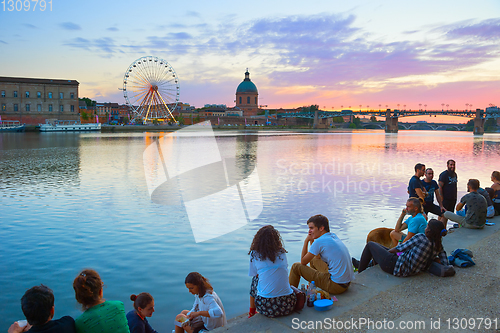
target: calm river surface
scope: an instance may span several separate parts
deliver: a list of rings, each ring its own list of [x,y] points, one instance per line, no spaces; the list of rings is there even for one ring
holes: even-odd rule
[[[20,306],[20,299],[26,289],[41,283],[48,285],[55,293],[56,318],[65,315],[78,316],[81,311],[74,298],[72,281],[82,268],[94,268],[100,273],[105,285],[104,298],[124,301],[126,312],[133,308],[128,295],[149,291],[155,299],[156,311],[149,323],[159,332],[170,332],[175,315],[182,309],[190,309],[194,297],[185,289],[184,278],[190,271],[198,271],[209,279],[223,302],[229,318],[247,311],[250,280],[248,276],[248,250],[254,234],[263,225],[272,224],[282,233],[290,264],[299,260],[303,240],[307,232],[306,219],[319,212],[330,219],[331,230],[343,240],[353,256],[359,257],[369,230],[380,226],[393,227],[407,197],[406,188],[415,164],[420,162],[435,169],[436,178],[445,169],[448,158],[456,159],[459,182],[459,197],[465,194],[468,178],[479,178],[483,187],[490,185],[490,172],[500,169],[500,136],[493,134],[475,137],[469,132],[401,131],[397,134],[365,132],[308,134],[288,132],[215,132],[221,156],[236,158],[237,173],[247,175],[256,165],[262,198],[262,213],[239,229],[203,242],[196,242],[185,205],[166,205],[154,202],[148,190],[143,159],[145,148],[167,133],[84,134],[66,133],[0,133],[0,277],[0,330],[5,331],[13,321],[24,318]],[[211,174],[201,172],[188,180],[193,189],[209,187]],[[201,138],[179,137],[172,145],[188,140],[200,142]],[[238,195],[227,200],[241,201]]]

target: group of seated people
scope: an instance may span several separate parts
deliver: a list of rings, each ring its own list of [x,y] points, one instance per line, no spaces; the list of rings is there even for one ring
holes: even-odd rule
[[[147,317],[151,317],[154,312],[154,298],[148,293],[134,294],[130,296],[134,309],[125,314],[124,304],[120,301],[104,300],[103,295],[103,283],[98,273],[91,269],[85,269],[75,278],[73,285],[77,302],[82,306],[83,313],[76,319],[66,316],[53,321],[54,311],[54,295],[51,289],[44,285],[35,286],[26,291],[21,300],[21,307],[27,322],[17,321],[8,328],[8,333],[34,332],[55,333],[157,333],[148,322]],[[195,295],[195,301],[192,309],[182,311],[175,320],[190,319],[190,325],[175,328],[175,332],[201,332],[224,326],[227,322],[224,309],[221,301],[206,278],[199,273],[193,271],[185,278],[185,284],[189,291]]]
[[[288,315],[293,312],[297,298],[291,286],[298,287],[301,278],[334,295],[346,292],[354,278],[353,264],[360,274],[369,267],[378,264],[383,271],[396,276],[405,277],[427,270],[434,261],[448,266],[448,260],[442,245],[442,237],[448,233],[443,220],[430,219],[429,223],[423,206],[431,207],[423,195],[429,191],[415,191],[415,197],[410,197],[397,222],[396,227],[390,234],[391,248],[372,241],[367,242],[359,261],[351,257],[345,244],[330,230],[328,218],[322,215],[314,215],[307,220],[308,232],[303,244],[300,261],[293,264],[289,273],[286,252],[279,232],[271,225],[263,226],[254,236],[249,252],[250,257],[249,274],[251,278],[249,318],[258,313],[271,318]],[[126,333],[156,333],[145,318],[151,317],[154,311],[154,298],[149,294],[130,295],[135,309],[126,314],[121,301],[108,301],[103,298],[103,283],[98,273],[90,269],[85,269],[73,281],[76,299],[82,306],[83,313],[75,320],[67,316],[54,321],[54,296],[51,290],[44,285],[36,286],[28,290],[21,299],[22,309],[28,323],[24,326],[15,321],[9,329],[9,333],[31,332]],[[177,323],[184,323],[175,327],[175,333],[194,333],[208,331],[224,326],[227,322],[224,308],[220,299],[207,279],[197,272],[191,272],[185,279],[186,288],[196,297],[192,309],[182,311],[176,318]],[[472,178],[467,184],[468,192],[456,207],[458,211],[467,204],[467,212],[461,216],[443,208],[443,198],[438,194],[439,210],[437,215],[455,221],[468,228],[482,228],[487,212],[488,201],[478,193],[479,181]],[[500,172],[496,171],[492,175],[492,203],[498,215],[500,211]],[[416,175],[425,171],[420,168]],[[405,215],[411,216],[404,222]],[[406,236],[402,231],[408,228]]]

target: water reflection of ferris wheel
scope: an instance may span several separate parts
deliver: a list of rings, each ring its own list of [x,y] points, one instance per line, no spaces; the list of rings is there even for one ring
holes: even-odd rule
[[[179,81],[176,73],[172,66],[166,61],[157,57],[151,56],[145,56],[134,61],[128,68],[125,73],[123,81],[123,90],[126,103],[138,117],[142,118],[145,123],[149,120],[166,121],[176,121],[172,113],[175,109],[179,101],[180,92]]]

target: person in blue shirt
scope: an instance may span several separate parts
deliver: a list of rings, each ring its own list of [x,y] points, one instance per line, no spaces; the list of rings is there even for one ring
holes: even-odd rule
[[[148,293],[143,292],[138,295],[133,294],[129,297],[133,302],[134,309],[127,313],[126,315],[130,331],[130,333],[159,333],[153,329],[146,318],[147,317],[151,317],[154,312],[154,300],[152,296]]]
[[[397,221],[395,228],[390,234],[391,238],[393,242],[393,247],[397,245],[398,241],[402,241],[405,242],[412,238],[415,235],[419,233],[424,233],[427,225],[427,221],[425,217],[421,213],[422,208],[420,200],[417,198],[409,198],[406,203],[406,208],[402,210],[401,214]],[[407,214],[411,215],[404,223],[403,220]],[[408,228],[408,233],[406,236],[402,231]]]

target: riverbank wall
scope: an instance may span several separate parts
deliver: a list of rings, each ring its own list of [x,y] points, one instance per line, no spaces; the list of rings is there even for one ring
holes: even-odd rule
[[[258,314],[248,320],[246,313],[231,319],[225,327],[214,330],[213,333],[228,332],[281,332],[431,332],[435,331],[450,332],[500,332],[500,315],[498,306],[500,278],[500,263],[497,258],[500,251],[500,216],[488,220],[497,224],[478,230],[474,230],[462,228],[456,229],[443,238],[443,244],[448,255],[457,248],[466,248],[472,251],[476,265],[468,268],[455,267],[456,276],[443,278],[423,272],[415,276],[403,278],[393,276],[384,272],[377,266],[368,269],[362,273],[357,275],[347,292],[336,296],[338,300],[331,310],[322,312],[306,307],[299,313],[295,313],[290,316],[272,319]],[[241,302],[248,302],[248,298],[242,298]],[[350,254],[359,259],[360,254]]]

